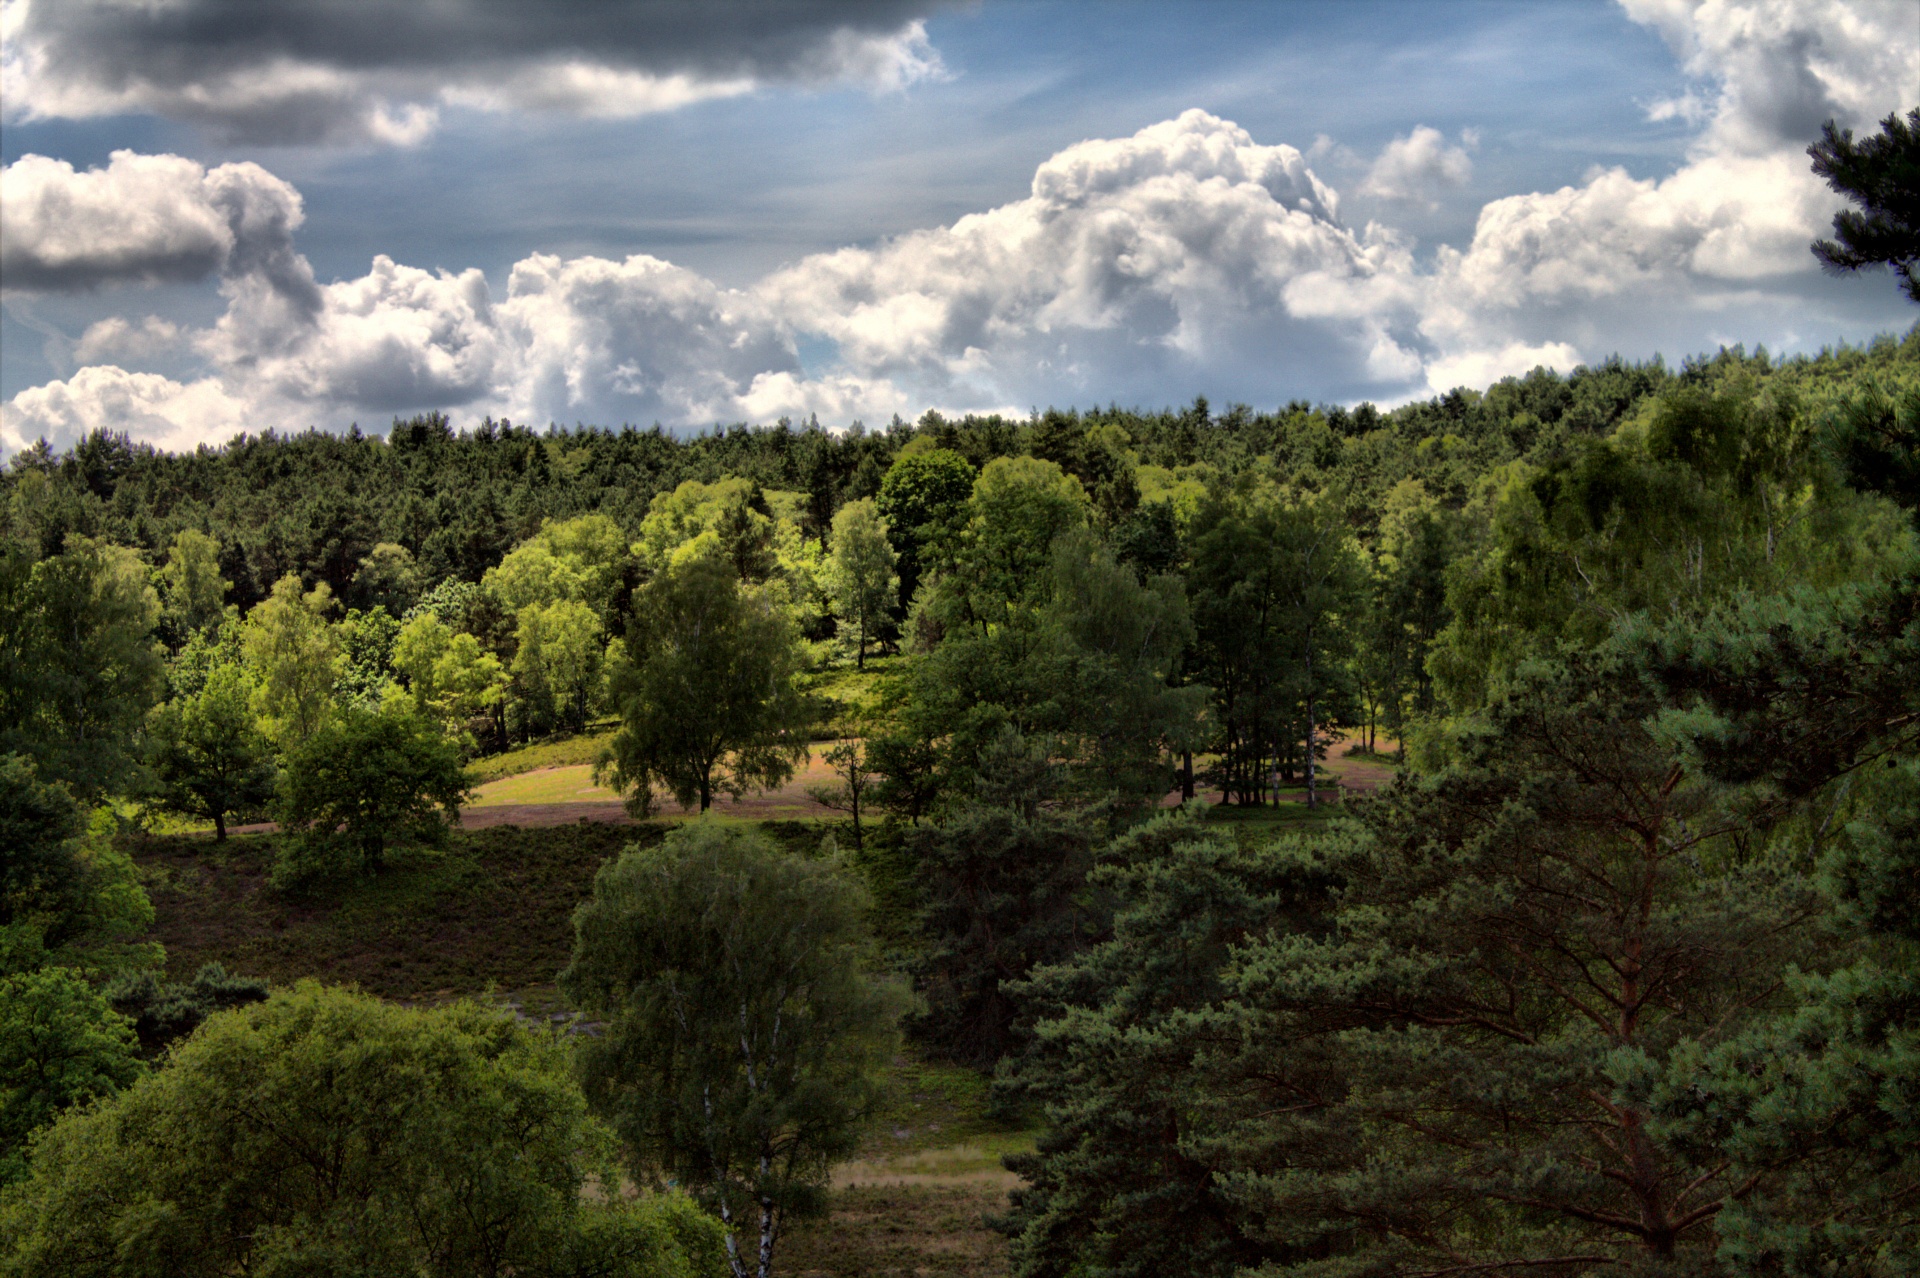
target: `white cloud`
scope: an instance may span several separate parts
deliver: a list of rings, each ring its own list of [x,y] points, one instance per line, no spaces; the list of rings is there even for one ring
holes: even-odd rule
[[[185,335],[177,325],[158,316],[148,315],[138,326],[117,315],[91,324],[71,350],[72,362],[84,365],[98,364],[109,361],[144,362],[176,352],[185,340]]]
[[[1578,186],[1506,197],[1485,205],[1466,250],[1441,247],[1437,256],[1433,294],[1421,331],[1445,351],[1495,351],[1557,330],[1598,332],[1607,305],[1670,312],[1712,312],[1764,285],[1813,270],[1807,244],[1827,229],[1839,199],[1810,172],[1804,148],[1826,118],[1857,128],[1901,107],[1920,80],[1920,35],[1909,0],[1807,3],[1803,0],[1621,0],[1631,17],[1658,30],[1702,84],[1681,99],[1653,107],[1655,118],[1704,118],[1685,164],[1664,179],[1636,178],[1618,166],[1596,171]]]
[[[56,449],[68,447],[93,430],[121,431],[162,448],[187,452],[202,443],[219,443],[242,431],[289,422],[261,421],[255,416],[258,405],[230,393],[220,379],[211,377],[184,384],[157,374],[130,372],[111,365],[82,368],[70,378],[23,390],[0,407],[0,445],[13,452],[44,438]]]
[[[1460,387],[1482,389],[1503,378],[1523,376],[1537,367],[1546,367],[1566,374],[1582,362],[1574,348],[1562,341],[1533,346],[1516,342],[1496,350],[1470,350],[1434,359],[1425,369],[1429,388],[1438,393]]]
[[[77,171],[67,162],[29,153],[0,171],[0,278],[7,288],[34,291],[77,291],[113,284],[195,280],[221,272],[273,274],[282,286],[298,287],[291,236],[303,219],[300,194],[288,183],[252,163],[225,164],[209,171],[195,161],[172,155],[142,155],[123,150],[114,152],[106,168]]]
[[[1398,201],[1426,203],[1435,208],[1434,194],[1441,189],[1465,185],[1472,175],[1472,160],[1463,146],[1448,146],[1443,133],[1422,124],[1405,137],[1395,138],[1385,146],[1370,168],[1360,188],[1362,194]]]
[[[1028,198],[871,248],[812,256],[764,280],[757,290],[792,327],[832,338],[848,368],[862,376],[897,377],[968,403],[1018,402],[1044,384],[1083,380],[1094,394],[1116,393],[1103,379],[1128,368],[1203,368],[1228,352],[1259,348],[1277,368],[1303,360],[1345,364],[1359,380],[1387,317],[1308,305],[1297,312],[1289,290],[1302,280],[1326,280],[1361,289],[1395,257],[1391,244],[1352,233],[1337,222],[1337,198],[1290,145],[1261,145],[1235,125],[1196,109],[1127,138],[1080,142],[1038,166]]]

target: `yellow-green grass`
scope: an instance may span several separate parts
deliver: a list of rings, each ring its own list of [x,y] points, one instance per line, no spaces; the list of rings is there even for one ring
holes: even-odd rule
[[[492,781],[478,787],[469,806],[474,808],[505,805],[548,804],[618,801],[621,796],[614,791],[594,783],[591,765],[580,764],[569,766],[549,766]]]
[[[482,756],[469,762],[466,769],[478,784],[538,769],[592,764],[609,744],[616,728],[610,724],[593,725],[587,733],[551,738],[521,746],[498,754]]]
[[[903,657],[869,657],[863,670],[849,662],[803,676],[800,682],[803,691],[826,702],[827,715],[814,732],[814,740],[833,740],[862,733],[865,718],[878,710],[886,679],[903,668]]]

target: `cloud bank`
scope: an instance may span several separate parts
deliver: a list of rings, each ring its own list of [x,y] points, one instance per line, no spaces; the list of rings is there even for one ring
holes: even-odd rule
[[[704,0],[693,4],[564,0],[531,5],[513,0],[355,0],[349,20],[335,0],[186,0],[133,4],[113,0],[6,0],[0,18],[8,119],[82,118],[142,111],[204,126],[226,142],[413,142],[432,131],[442,106],[554,111],[587,116],[633,116],[748,91],[758,83],[855,84],[891,89],[941,71],[922,24],[928,0]]]
[[[1630,15],[1658,29],[1697,82],[1689,99],[1699,129],[1684,164],[1658,178],[1599,168],[1577,185],[1498,198],[1483,206],[1469,242],[1426,252],[1389,226],[1344,224],[1338,196],[1292,144],[1258,140],[1234,123],[1195,109],[1126,137],[1083,141],[1039,163],[1024,198],[878,244],[807,256],[745,288],[729,288],[658,258],[526,257],[497,292],[479,271],[431,272],[378,257],[363,277],[320,284],[292,245],[301,205],[293,188],[252,164],[206,170],[180,157],[118,154],[100,171],[29,156],[5,170],[7,288],[64,291],[217,276],[228,311],[204,331],[109,321],[82,336],[75,354],[104,361],[0,405],[0,443],[15,448],[43,434],[58,446],[99,425],[177,446],[265,427],[339,426],[433,407],[523,420],[696,426],[816,412],[829,421],[1103,399],[1160,403],[1171,386],[1268,403],[1307,383],[1336,398],[1393,400],[1605,355],[1649,313],[1703,317],[1771,298],[1780,307],[1816,268],[1806,248],[1839,203],[1809,172],[1802,148],[1824,118],[1869,128],[1920,81],[1920,43],[1905,5],[1627,1]],[[1471,173],[1468,150],[1423,125],[1386,146],[1360,188],[1382,198],[1422,202]],[[177,382],[138,365],[184,347],[201,359],[205,375]]]

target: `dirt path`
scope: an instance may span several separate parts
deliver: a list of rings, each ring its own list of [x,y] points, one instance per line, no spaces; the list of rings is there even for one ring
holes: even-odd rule
[[[461,811],[461,825],[468,830],[510,825],[522,828],[538,828],[577,823],[626,824],[632,821],[622,801],[611,791],[593,784],[588,764],[537,769],[491,781],[475,789],[475,800]],[[833,770],[824,763],[822,746],[788,783],[777,789],[736,799],[721,794],[711,808],[716,815],[738,820],[802,820],[843,816],[810,797],[808,788],[834,784]],[[1397,770],[1389,764],[1349,757],[1355,743],[1343,741],[1331,751],[1327,770],[1333,779],[1321,787],[1322,800],[1336,802],[1343,793],[1367,793],[1388,782]],[[656,813],[669,817],[683,814],[670,795],[656,795]],[[272,831],[271,823],[230,827],[233,834]],[[1171,790],[1161,803],[1163,807],[1179,806],[1179,791]],[[1305,787],[1283,794],[1290,801],[1305,802]],[[1201,797],[1210,802],[1217,796],[1203,792]]]
[[[1358,743],[1344,740],[1331,748],[1327,762],[1322,765],[1316,786],[1317,796],[1322,803],[1338,803],[1345,795],[1368,793],[1388,783],[1398,770],[1395,766],[1368,759],[1351,757]],[[1303,782],[1296,788],[1280,792],[1283,801],[1305,803],[1308,796]],[[1170,790],[1160,804],[1165,808],[1178,807],[1181,801],[1179,790]],[[1197,797],[1210,804],[1218,802],[1218,791],[1200,787]],[[1393,743],[1386,742],[1387,748],[1391,750]]]
[[[578,765],[535,770],[499,779],[477,788],[475,801],[462,811],[462,825],[469,829],[506,825],[530,828],[586,822],[621,824],[631,821],[621,801],[609,790],[593,785],[590,766]],[[712,804],[714,814],[737,820],[799,820],[842,816],[811,798],[807,789],[834,783],[834,775],[822,758],[823,748],[816,748],[812,759],[785,786],[737,799],[722,795]],[[1388,782],[1397,770],[1389,764],[1351,757],[1354,742],[1341,742],[1330,751],[1326,779],[1320,787],[1322,801],[1337,802],[1342,795],[1369,792]],[[682,812],[669,795],[656,796],[656,812],[671,817]],[[1163,807],[1178,806],[1180,793],[1174,789],[1163,799]],[[1303,787],[1282,794],[1290,801],[1305,802]]]

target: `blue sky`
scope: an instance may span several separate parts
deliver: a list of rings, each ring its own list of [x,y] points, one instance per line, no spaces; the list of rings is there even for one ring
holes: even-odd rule
[[[1750,3],[1024,4],[821,6],[776,45],[741,46],[737,28],[544,49],[510,31],[448,60],[383,48],[376,3],[365,31],[186,49],[177,33],[102,29],[101,9],[71,0],[6,0],[0,443],[108,426],[178,447],[261,426],[381,427],[396,411],[689,427],[817,412],[822,421],[1068,403],[1400,399],[1550,364],[1700,351],[1732,340],[1792,351],[1904,329],[1915,317],[1886,278],[1823,278],[1804,249],[1837,205],[1797,154],[1826,115],[1861,128],[1920,99],[1920,7],[1905,3]],[[562,60],[625,81],[558,95],[547,91]],[[274,94],[303,75],[326,92]],[[480,31],[491,0],[465,0]],[[231,0],[193,0],[219,20]]]

